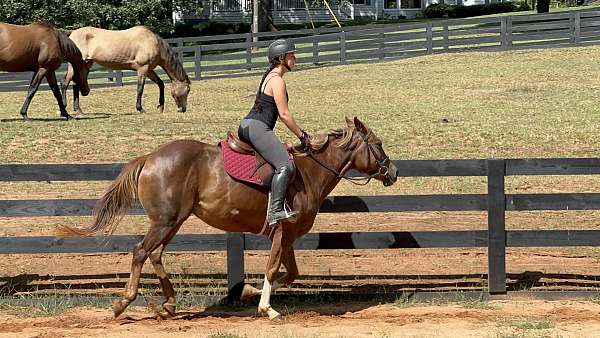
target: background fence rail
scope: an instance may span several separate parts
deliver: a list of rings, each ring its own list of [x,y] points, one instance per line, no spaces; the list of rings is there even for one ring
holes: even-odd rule
[[[394,161],[400,177],[471,176],[486,176],[488,180],[488,194],[424,195],[344,196],[329,196],[321,206],[321,212],[376,212],[427,211],[465,211],[472,210],[488,212],[488,229],[460,231],[413,231],[310,233],[298,239],[294,244],[295,248],[302,250],[329,249],[373,249],[488,247],[488,292],[493,293],[506,293],[505,247],[600,246],[600,230],[505,230],[505,211],[544,210],[600,210],[600,193],[524,194],[505,194],[504,177],[518,175],[600,175],[600,158],[559,158],[552,159],[431,160],[412,160]],[[268,250],[271,244],[267,238],[252,234],[228,233],[224,234],[184,234],[175,236],[168,249],[174,251],[227,251],[228,277],[229,290],[235,293],[244,282],[244,250]],[[0,254],[127,252],[141,239],[142,235],[117,235],[104,245],[104,237],[64,238],[50,236],[36,237],[0,237]],[[33,181],[98,181],[114,179],[123,167],[122,163],[103,164],[12,164],[0,165],[0,182]],[[0,217],[75,216],[90,216],[95,200],[91,199],[47,199],[43,200],[0,200]],[[129,210],[129,214],[142,215],[144,210],[138,205]]]
[[[185,69],[191,77],[197,80],[209,78],[244,76],[262,71],[267,64],[266,48],[271,41],[277,38],[291,38],[298,46],[297,63],[300,68],[308,68],[320,65],[332,65],[353,63],[376,62],[430,54],[471,51],[491,51],[582,46],[600,44],[600,10],[586,10],[550,14],[483,18],[452,19],[433,22],[344,27],[342,32],[339,28],[308,29],[289,31],[267,32],[179,38],[167,40],[178,53]],[[132,71],[112,71],[95,66],[90,74],[90,87],[108,87],[136,83],[136,74]],[[0,73],[0,91],[25,91],[33,75],[29,73]],[[67,65],[63,65],[59,71],[59,79],[64,73]],[[156,72],[164,77],[165,72],[159,68]],[[49,88],[44,83],[43,88]]]

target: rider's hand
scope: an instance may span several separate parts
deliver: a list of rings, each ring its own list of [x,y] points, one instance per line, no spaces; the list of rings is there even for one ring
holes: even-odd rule
[[[299,138],[303,150],[306,151],[310,149],[310,137],[308,133],[307,134],[304,130],[300,130],[302,131],[302,135]]]

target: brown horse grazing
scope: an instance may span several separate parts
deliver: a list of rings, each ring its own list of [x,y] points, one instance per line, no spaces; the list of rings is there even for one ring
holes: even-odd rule
[[[74,71],[74,80],[84,96],[88,94],[90,89],[87,82],[88,70],[84,63],[81,53],[75,44],[69,39],[67,35],[48,23],[42,22],[37,22],[32,24],[24,26],[0,23],[0,70],[15,72],[33,71],[34,74],[29,86],[27,96],[21,110],[21,114],[24,120],[28,120],[27,113],[28,108],[43,78],[45,77],[58,103],[61,116],[66,119],[72,118],[67,112],[61,96],[61,92],[56,79],[55,70],[59,68],[63,61],[68,61]]]
[[[131,160],[101,198],[96,206],[93,225],[86,229],[71,229],[78,233],[87,235],[102,231],[112,234],[123,214],[137,197],[144,208],[151,224],[143,240],[133,248],[132,269],[123,299],[113,302],[114,317],[118,317],[137,296],[141,270],[146,259],[150,258],[160,282],[165,300],[162,307],[172,316],[175,312],[175,292],[161,261],[161,256],[165,248],[183,223],[192,213],[213,227],[230,232],[246,232],[270,234],[272,245],[262,291],[249,286],[244,291],[244,297],[262,294],[258,310],[272,319],[280,315],[270,307],[270,293],[278,287],[292,283],[298,275],[293,246],[294,240],[309,231],[324,199],[334,188],[349,169],[355,169],[373,178],[381,180],[385,186],[393,185],[397,177],[397,170],[382,148],[382,142],[371,130],[355,117],[353,121],[347,120],[348,127],[325,135],[318,135],[312,139],[311,150],[294,158],[298,170],[285,196],[294,209],[302,212],[293,223],[286,222],[265,230],[265,221],[268,197],[263,191],[234,180],[224,171],[221,149],[217,146],[190,140],[180,140],[169,143],[151,153]],[[282,263],[288,272],[276,282],[275,277]]]
[[[142,97],[146,75],[159,86],[159,103],[157,107],[161,113],[164,109],[164,84],[154,70],[157,65],[161,66],[166,72],[172,82],[171,93],[177,105],[178,112],[185,112],[187,108],[187,98],[190,91],[190,80],[177,55],[167,42],[144,26],[137,26],[126,30],[118,31],[107,30],[91,27],[84,27],[71,32],[70,37],[80,49],[89,69],[95,62],[107,68],[117,70],[137,70],[137,97],[136,108],[139,113],[144,112],[142,105]],[[72,68],[69,68],[61,87],[66,106],[66,91],[73,76]],[[73,87],[74,109],[77,113],[81,113],[77,88]]]

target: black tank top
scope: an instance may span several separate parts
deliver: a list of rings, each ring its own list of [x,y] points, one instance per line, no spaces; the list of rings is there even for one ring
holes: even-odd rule
[[[260,111],[257,111],[254,106],[250,111],[245,118],[248,119],[253,119],[261,121],[264,123],[272,130],[274,129],[276,124],[279,113],[278,109],[276,105],[274,97],[266,94],[261,90],[262,82],[256,95],[258,101],[260,105]],[[290,102],[289,101],[287,90],[286,91],[286,101]],[[270,77],[264,85],[265,88],[267,82],[274,77]]]

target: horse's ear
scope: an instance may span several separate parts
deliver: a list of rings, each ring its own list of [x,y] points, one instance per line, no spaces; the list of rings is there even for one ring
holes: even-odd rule
[[[368,132],[367,127],[356,117],[354,117],[354,125],[356,129],[364,134],[367,134]]]
[[[345,117],[345,122],[346,120],[347,127],[352,128],[354,127],[354,123],[353,120],[347,117]]]

